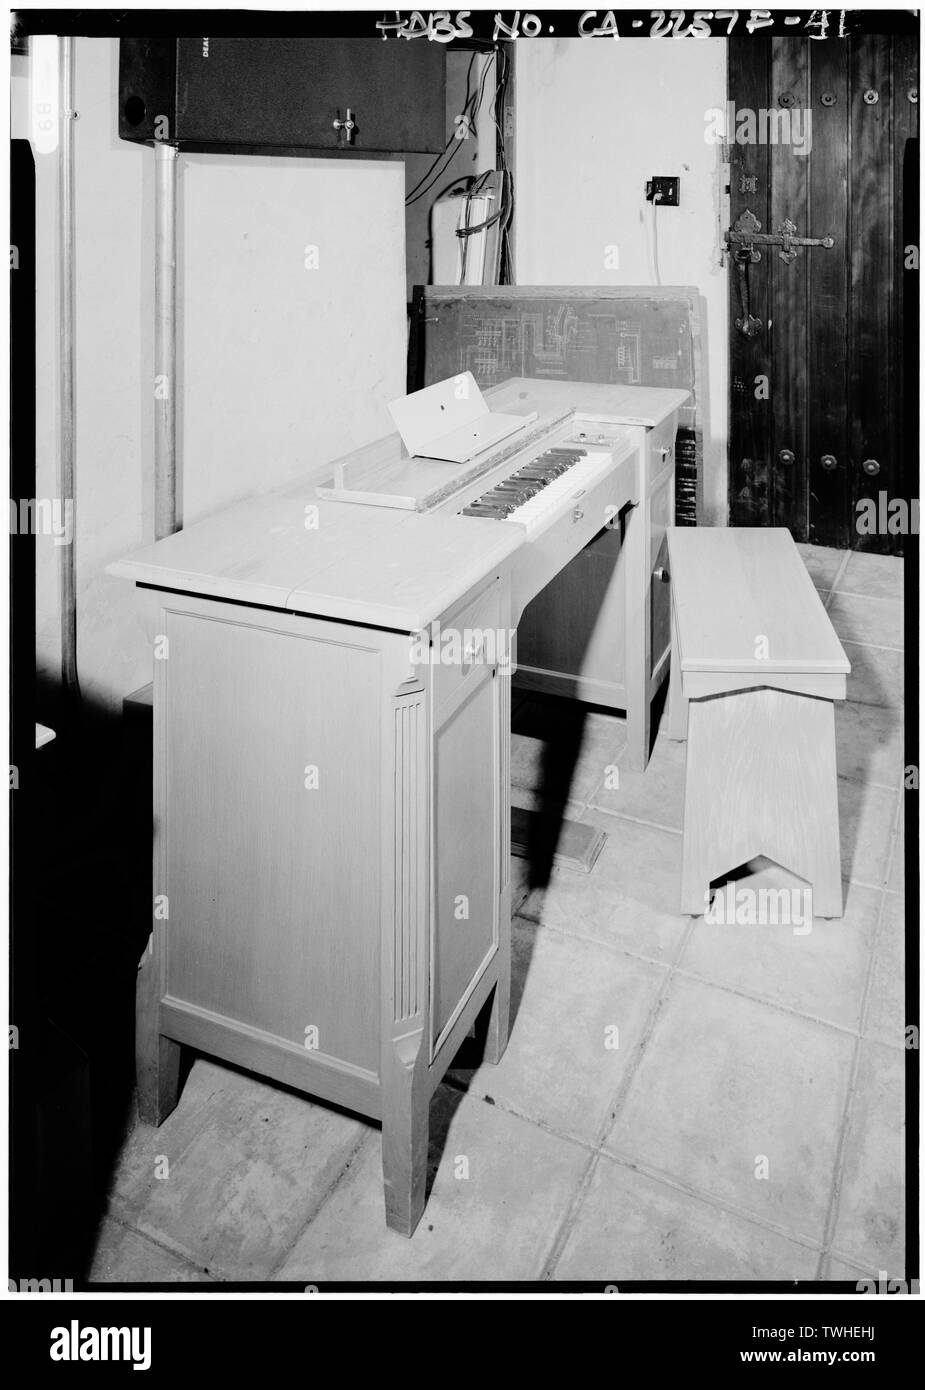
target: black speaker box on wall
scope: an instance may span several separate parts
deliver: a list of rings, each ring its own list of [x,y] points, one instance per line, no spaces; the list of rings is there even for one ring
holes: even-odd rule
[[[122,38],[120,44],[118,123],[121,139],[145,143],[165,142],[193,149],[243,149],[282,153],[309,152],[360,157],[397,152],[441,153],[446,144],[445,55],[441,44],[416,45],[377,38],[213,38],[164,39]]]
[[[163,134],[155,135],[155,124],[159,118],[166,119],[172,133],[176,125],[176,66],[177,42],[172,40],[139,38],[120,40],[119,81],[119,134],[122,139],[151,143],[157,138],[164,139]]]

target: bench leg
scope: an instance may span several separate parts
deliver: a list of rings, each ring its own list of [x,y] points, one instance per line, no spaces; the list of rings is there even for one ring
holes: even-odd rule
[[[716,784],[711,729],[703,727],[699,714],[701,702],[694,701],[689,704],[685,792],[683,823],[680,910],[683,915],[702,916],[708,905],[708,890],[712,878],[711,867],[715,853],[714,838],[705,816],[705,798],[714,791]]]
[[[687,737],[688,711],[688,702],[682,693],[682,679],[676,619],[672,602],[671,617],[671,648],[669,686],[667,701],[666,737],[675,741],[684,741]]]
[[[837,917],[843,914],[833,702],[764,687],[690,702],[682,862],[681,911],[695,916],[704,912],[710,882],[761,855],[806,881],[812,887],[814,916]]]

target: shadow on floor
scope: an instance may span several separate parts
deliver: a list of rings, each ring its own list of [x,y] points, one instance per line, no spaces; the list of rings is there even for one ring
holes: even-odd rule
[[[547,887],[550,877],[589,715],[596,713],[612,717],[613,709],[584,704],[562,697],[531,693],[515,702],[512,715],[512,733],[539,739],[543,744],[540,774],[535,792],[535,806],[527,844],[528,884],[530,889]],[[666,679],[653,701],[649,753],[654,743],[667,696],[668,684]]]
[[[542,741],[543,746],[539,775],[534,792],[534,811],[527,843],[527,891],[546,887],[550,880],[574,777],[580,755],[589,716],[594,713],[613,716],[615,711],[552,695],[544,695],[531,691],[515,695],[512,705],[512,733]],[[469,1080],[483,1060],[491,1002],[490,997],[480,1014],[472,1033],[460,1047],[452,1066],[451,1084],[467,1089]],[[650,745],[650,753],[657,735],[668,692],[667,679],[653,700]],[[510,1027],[513,1031],[529,968],[529,958],[521,978],[513,975],[510,1009]]]

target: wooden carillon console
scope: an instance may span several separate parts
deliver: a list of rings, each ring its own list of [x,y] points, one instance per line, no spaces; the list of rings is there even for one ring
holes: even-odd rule
[[[670,496],[670,448],[681,391],[515,380],[490,393],[492,409],[533,417],[520,435],[465,464],[407,457],[395,435],[339,461],[319,488],[317,474],[231,508],[111,566],[111,571],[161,593],[154,686],[155,790],[154,929],[139,979],[137,1049],[140,1115],[158,1125],[177,1103],[180,1049],[189,1045],[381,1122],[386,1219],[391,1228],[410,1236],[424,1207],[430,1097],[483,1007],[488,1005],[487,1061],[498,1061],[507,1043],[510,964],[509,802],[511,639],[523,609],[616,517],[620,525],[618,609],[609,593],[599,616],[610,626],[595,652],[619,651],[634,760],[644,765],[648,751],[649,700],[667,666],[656,653],[668,631],[657,567],[667,515],[653,497]],[[308,503],[317,504],[318,527],[304,526]]]

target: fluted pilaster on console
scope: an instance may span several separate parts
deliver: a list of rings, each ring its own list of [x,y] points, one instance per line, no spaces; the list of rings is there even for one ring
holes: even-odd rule
[[[426,692],[419,689],[395,697],[393,717],[394,749],[394,927],[393,964],[393,1017],[395,1022],[416,1017],[423,1007],[427,913],[427,874],[426,829],[427,799],[425,735],[426,721]]]

